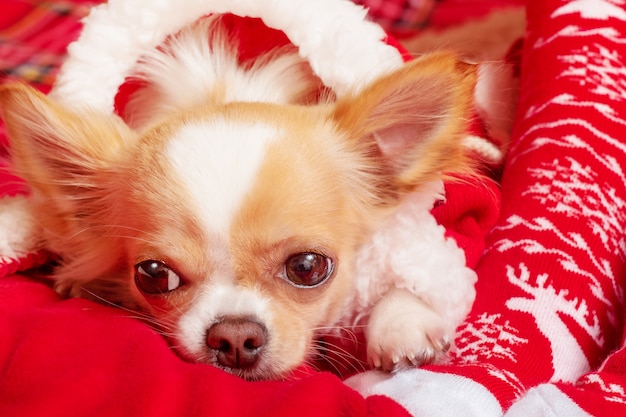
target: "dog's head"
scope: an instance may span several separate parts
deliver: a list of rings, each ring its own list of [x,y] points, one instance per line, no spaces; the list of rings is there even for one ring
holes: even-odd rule
[[[460,138],[471,107],[476,70],[445,53],[419,58],[354,94],[349,94],[332,103],[311,106],[237,102],[207,105],[171,116],[139,135],[117,117],[63,107],[24,85],[5,86],[0,90],[0,103],[10,138],[15,171],[27,181],[33,192],[33,208],[46,233],[46,244],[64,259],[57,272],[58,286],[84,296],[87,290],[106,300],[135,308],[147,313],[186,359],[214,364],[244,378],[255,379],[283,376],[310,356],[316,331],[334,323],[341,314],[353,280],[353,257],[356,249],[386,213],[395,207],[403,195],[447,172],[468,167]]]

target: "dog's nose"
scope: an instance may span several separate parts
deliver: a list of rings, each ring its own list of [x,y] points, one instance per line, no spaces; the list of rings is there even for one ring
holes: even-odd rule
[[[206,340],[207,346],[215,352],[218,364],[228,368],[237,369],[248,369],[253,367],[257,362],[261,351],[266,343],[266,331],[265,327],[254,321],[246,319],[225,319],[211,326],[208,330]]]

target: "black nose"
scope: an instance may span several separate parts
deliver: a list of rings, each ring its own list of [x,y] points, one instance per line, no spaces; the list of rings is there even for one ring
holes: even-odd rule
[[[253,367],[258,361],[261,352],[266,343],[266,330],[264,326],[252,320],[236,318],[238,319],[225,319],[211,326],[207,332],[206,343],[209,348],[215,353],[218,364],[225,367],[235,369],[248,369]]]

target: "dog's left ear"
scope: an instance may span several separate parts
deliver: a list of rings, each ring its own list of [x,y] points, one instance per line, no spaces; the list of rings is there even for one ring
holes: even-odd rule
[[[389,176],[387,185],[393,187],[396,194],[413,190],[421,184],[441,177],[443,173],[461,172],[469,170],[467,152],[462,145],[462,134],[467,125],[473,106],[474,89],[477,77],[475,66],[461,62],[451,53],[435,53],[411,61],[396,71],[380,78],[356,94],[345,96],[337,101],[334,111],[334,118],[339,127],[353,140],[368,143],[383,165],[379,170]]]

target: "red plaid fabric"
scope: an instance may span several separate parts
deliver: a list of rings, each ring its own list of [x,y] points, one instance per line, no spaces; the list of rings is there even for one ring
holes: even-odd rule
[[[81,28],[80,19],[86,15],[91,7],[103,0],[0,0],[0,84],[9,80],[21,80],[29,83],[45,92],[50,89],[61,64],[65,58],[67,45],[79,36]],[[0,119],[0,182],[11,185],[0,190],[0,197],[24,192],[21,181],[6,172],[2,159],[6,157],[6,137],[3,124]]]
[[[389,32],[413,32],[427,24],[429,16],[433,10],[435,5],[440,0],[354,0],[354,2],[365,7],[369,10],[369,15]]]
[[[65,53],[68,43],[76,38],[80,32],[80,19],[87,14],[89,8],[100,1],[76,0],[52,0],[48,1],[28,0],[0,0],[0,8],[2,12],[0,16],[0,82],[10,78],[20,79],[35,85],[45,91],[49,89],[61,63],[65,57]]]
[[[354,2],[367,8],[371,18],[385,28],[388,33],[397,38],[412,36],[427,26],[435,28],[443,28],[481,17],[497,8],[502,8],[525,5],[526,0],[353,0]]]

